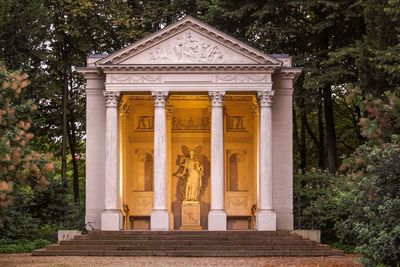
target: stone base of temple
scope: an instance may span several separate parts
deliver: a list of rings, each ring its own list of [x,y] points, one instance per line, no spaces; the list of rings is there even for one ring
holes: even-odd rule
[[[225,212],[222,210],[212,210],[214,211],[210,211],[208,215],[208,230],[211,231],[226,231],[227,229],[227,217],[226,212]]]
[[[101,230],[106,231],[113,231],[122,229],[122,225],[123,219],[121,212],[117,211],[106,211],[101,214]]]
[[[152,212],[150,222],[151,226],[151,230],[156,231],[168,231],[169,229],[169,215],[167,210],[158,210]]]
[[[256,218],[256,229],[259,231],[276,231],[276,215],[274,211],[270,210],[261,210],[257,213]]]

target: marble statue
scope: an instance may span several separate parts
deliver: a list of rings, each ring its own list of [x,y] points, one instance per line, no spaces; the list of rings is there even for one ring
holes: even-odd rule
[[[189,153],[189,156],[181,158],[180,165],[183,169],[182,173],[177,176],[184,179],[184,201],[199,201],[201,187],[202,185],[202,181],[204,174],[204,169],[197,157],[196,158],[195,153],[192,149]]]

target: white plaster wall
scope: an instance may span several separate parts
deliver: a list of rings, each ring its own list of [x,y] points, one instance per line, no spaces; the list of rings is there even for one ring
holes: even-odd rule
[[[282,229],[293,230],[293,145],[292,140],[293,136],[292,125],[292,79],[285,79],[281,76],[275,77],[274,84],[275,95],[273,100],[272,113],[273,121],[272,126],[273,130],[272,134],[273,164],[273,205],[277,218],[277,229]]]
[[[104,88],[104,80],[101,76],[96,78],[87,78],[86,95],[86,180],[86,208],[85,221],[86,223],[90,222],[95,229],[100,229],[101,223],[101,214],[104,209],[104,194],[105,190],[104,186],[105,180],[105,133],[106,115],[105,100],[103,94]]]

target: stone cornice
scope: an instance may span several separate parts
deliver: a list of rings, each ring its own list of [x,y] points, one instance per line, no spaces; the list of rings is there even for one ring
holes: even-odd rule
[[[290,79],[295,81],[300,75],[303,71],[303,68],[279,68],[281,69],[277,69],[277,71],[273,74],[275,75],[279,75],[284,79]]]
[[[77,70],[77,72],[81,74],[87,79],[104,79],[104,75],[100,68],[94,67],[79,67],[75,69]]]
[[[205,72],[216,71],[220,72],[227,71],[233,71],[242,72],[246,71],[253,72],[273,73],[278,66],[273,65],[241,64],[216,65],[210,64],[193,65],[181,64],[154,64],[128,65],[123,64],[121,65],[101,65],[100,67],[105,73],[118,72],[124,71],[125,72],[131,71],[156,72],[174,72],[178,71],[189,72]]]

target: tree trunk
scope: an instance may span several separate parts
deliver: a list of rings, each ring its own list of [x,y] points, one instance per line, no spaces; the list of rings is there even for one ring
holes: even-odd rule
[[[335,126],[333,108],[332,91],[330,85],[326,85],[323,89],[324,112],[325,114],[325,122],[327,134],[327,148],[328,156],[327,154],[329,172],[334,173],[337,171],[337,164],[338,166],[337,157],[336,135]]]
[[[73,175],[73,184],[74,200],[75,204],[79,204],[80,202],[79,178],[78,157],[76,142],[76,135],[75,122],[73,116],[70,116],[69,127],[69,141],[70,139],[69,146],[72,159]]]
[[[300,104],[299,106],[301,110],[301,118],[300,138],[301,146],[300,157],[301,155],[300,166],[302,171],[304,174],[307,168],[307,154],[306,135],[306,131],[305,112],[305,103],[303,95],[300,100]]]
[[[325,136],[324,131],[323,116],[322,112],[323,114],[322,100],[323,98],[321,89],[319,89],[319,97],[320,101],[318,104],[318,121],[319,141],[319,149],[318,153],[319,157],[319,168],[323,170],[325,169],[325,140],[324,142]]]
[[[73,175],[73,184],[74,200],[75,204],[79,204],[80,202],[79,178],[79,169],[78,164],[79,158],[76,158],[80,155],[79,154],[77,150],[77,140],[76,135],[75,118],[74,113],[71,109],[71,105],[69,105],[69,111],[70,109],[69,118],[68,128],[69,138],[69,146],[72,159]],[[73,99],[73,92],[72,87],[73,89],[72,73],[71,66],[70,69],[70,77],[69,81],[71,90],[71,94],[70,98]]]
[[[294,134],[294,138],[295,144],[299,153],[299,158],[301,158],[300,151],[301,151],[301,147],[299,137],[298,129],[297,116],[295,107],[293,105],[293,120]],[[297,168],[300,166],[296,166]]]
[[[62,164],[62,182],[64,186],[66,185],[67,181],[67,155],[68,135],[67,124],[68,102],[68,83],[66,70],[62,75],[63,86],[62,91],[62,160],[61,158]]]

